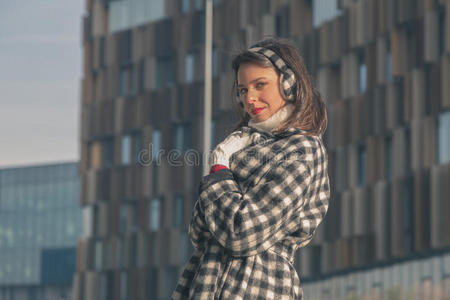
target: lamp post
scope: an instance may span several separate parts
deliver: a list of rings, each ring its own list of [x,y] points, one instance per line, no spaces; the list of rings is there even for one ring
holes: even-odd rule
[[[204,74],[204,102],[203,143],[203,175],[207,175],[209,172],[209,166],[208,159],[211,146],[210,135],[211,137],[211,113],[212,91],[212,19],[213,9],[212,0],[205,0],[205,60],[204,67],[205,65]]]

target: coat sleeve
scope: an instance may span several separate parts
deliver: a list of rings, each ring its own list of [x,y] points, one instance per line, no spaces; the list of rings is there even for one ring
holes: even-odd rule
[[[203,177],[200,184],[200,196],[194,208],[194,216],[191,221],[190,230],[191,239],[196,247],[200,247],[205,240],[212,237],[236,256],[245,256],[254,255],[269,248],[287,235],[299,229],[299,215],[305,215],[302,209],[308,200],[307,196],[312,177],[313,162],[306,160],[305,155],[296,152],[290,154],[272,167],[264,177],[261,183],[254,186],[245,193],[242,193],[230,170],[224,169]],[[324,207],[317,217],[321,219],[327,211]]]

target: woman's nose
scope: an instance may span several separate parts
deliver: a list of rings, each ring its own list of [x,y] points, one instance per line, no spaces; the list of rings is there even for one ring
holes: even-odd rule
[[[247,92],[246,99],[247,103],[252,103],[257,100],[257,95],[256,91],[250,90]]]

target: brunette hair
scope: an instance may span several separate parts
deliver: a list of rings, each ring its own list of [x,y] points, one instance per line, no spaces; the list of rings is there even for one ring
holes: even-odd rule
[[[303,131],[305,135],[322,135],[326,129],[327,125],[327,114],[325,105],[320,94],[313,84],[304,64],[302,57],[296,47],[288,41],[283,39],[270,38],[261,40],[249,48],[260,47],[269,49],[276,53],[294,73],[296,78],[295,91],[294,110],[287,120],[276,129],[275,133],[284,131],[290,127],[295,127]],[[264,56],[249,50],[245,50],[236,55],[232,61],[232,68],[234,72],[234,81],[232,89],[233,98],[232,101],[240,117],[240,122],[236,125],[235,130],[247,125],[250,118],[249,114],[245,112],[242,105],[237,100],[238,91],[237,88],[237,76],[240,65],[246,63],[255,63],[262,67],[268,67],[273,68],[279,75],[279,72],[270,61],[269,59]]]

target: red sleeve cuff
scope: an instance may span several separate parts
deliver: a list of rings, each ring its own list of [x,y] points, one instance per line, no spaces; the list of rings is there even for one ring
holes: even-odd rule
[[[213,165],[210,170],[209,174],[215,173],[216,172],[222,169],[227,169],[227,167],[223,165],[217,164],[215,165]]]

